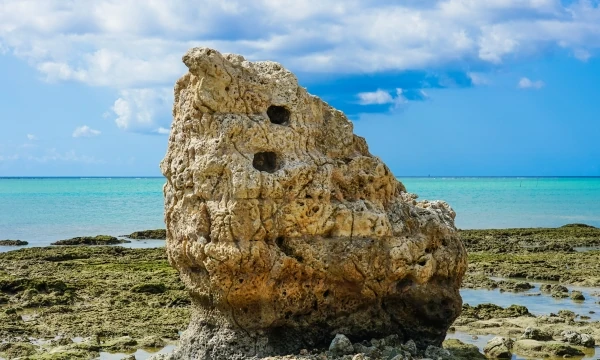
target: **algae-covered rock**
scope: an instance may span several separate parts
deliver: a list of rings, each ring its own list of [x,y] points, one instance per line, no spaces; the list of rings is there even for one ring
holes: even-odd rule
[[[577,290],[573,290],[570,295],[570,297],[572,300],[579,301],[584,301],[585,299],[585,297],[582,292]]]
[[[512,355],[513,341],[509,338],[501,337],[497,336],[488,341],[483,350],[485,354],[488,358],[497,359],[511,359]]]
[[[381,160],[370,153],[364,139],[353,134],[353,125],[344,114],[306,92],[291,72],[274,62],[249,62],[240,55],[222,54],[209,48],[193,48],[182,59],[190,71],[176,82],[172,125],[167,153],[160,167],[167,180],[164,188],[167,235],[166,249],[171,263],[177,268],[193,299],[194,317],[175,357],[239,358],[297,352],[303,348],[326,348],[334,334],[340,333],[359,341],[399,334],[415,340],[420,348],[441,344],[449,327],[461,311],[460,284],[466,268],[466,253],[454,224],[455,212],[444,201],[416,201],[417,196],[409,193]]]
[[[443,342],[443,348],[449,351],[454,359],[459,360],[483,360],[487,358],[479,351],[477,346],[470,344],[466,344],[461,341],[457,339],[448,339]]]
[[[328,350],[337,355],[344,355],[351,354],[355,351],[351,342],[345,335],[341,334],[337,334],[331,343]]]
[[[166,238],[166,229],[157,229],[155,230],[151,230],[137,231],[125,236],[126,237],[130,239],[142,240],[147,239],[165,240]]]
[[[526,307],[519,305],[512,305],[506,308],[490,303],[480,304],[474,307],[464,303],[463,307],[462,318],[472,318],[480,320],[486,320],[494,318],[507,318],[523,316],[532,316]]]
[[[10,343],[0,343],[0,357],[5,357],[9,359],[22,358],[32,355],[36,353],[36,347],[29,343],[19,342],[12,342]]]
[[[516,353],[523,356],[538,357],[542,358],[553,357],[559,357],[582,356],[586,354],[583,351],[575,347],[562,343],[554,341],[544,342],[533,340],[519,340],[514,343],[513,350]]]
[[[138,284],[132,287],[131,290],[132,292],[141,293],[158,294],[163,293],[167,291],[167,289],[165,285],[161,283],[145,283],[141,284]]]
[[[77,237],[69,239],[64,240],[60,240],[52,243],[51,245],[71,246],[84,245],[91,246],[112,245],[126,243],[130,243],[130,241],[116,238],[117,237],[103,235],[99,235],[94,237]]]
[[[574,345],[581,346],[589,348],[593,348],[595,345],[595,341],[593,337],[587,334],[581,334],[578,332],[571,330],[566,330],[561,333],[562,341]]]
[[[0,246],[23,246],[28,245],[28,243],[27,241],[17,240],[0,240]]]
[[[540,329],[531,327],[528,327],[524,332],[521,338],[541,341],[547,341],[552,340],[552,335]]]

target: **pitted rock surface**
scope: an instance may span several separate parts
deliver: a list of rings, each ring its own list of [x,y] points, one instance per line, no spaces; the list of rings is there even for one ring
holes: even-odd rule
[[[249,62],[239,55],[224,55],[209,48],[193,48],[182,57],[189,70],[175,85],[174,117],[167,154],[160,167],[167,180],[164,190],[168,256],[193,296],[195,315],[181,342],[179,358],[231,359],[292,353],[304,348],[327,347],[338,332],[357,342],[397,334],[404,339],[414,339],[420,348],[441,344],[447,329],[462,309],[459,287],[466,268],[466,254],[454,225],[455,212],[443,201],[416,201],[379,158],[371,155],[364,139],[353,134],[353,126],[344,114],[304,90],[291,72],[274,62]],[[411,150],[398,147],[398,156],[410,156]]]

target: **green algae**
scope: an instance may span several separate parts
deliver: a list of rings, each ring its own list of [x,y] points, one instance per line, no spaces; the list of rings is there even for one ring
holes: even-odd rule
[[[522,228],[500,229],[460,230],[460,235],[468,251],[473,252],[479,252],[483,251],[495,253],[522,252],[534,253],[559,251],[560,252],[572,252],[574,247],[590,247],[600,245],[600,228],[597,228],[582,224],[571,224],[556,228]]]
[[[12,345],[0,351],[0,357],[13,358],[18,353],[28,352],[30,348],[15,344],[28,344],[28,338],[52,339],[58,335],[65,337],[98,338],[98,344],[72,344],[55,348],[50,352],[37,349],[35,355],[27,354],[33,359],[92,358],[97,351],[135,349],[140,343],[144,346],[159,345],[178,339],[180,331],[184,330],[189,323],[190,299],[179,279],[177,272],[169,264],[163,249],[129,249],[118,247],[49,247],[24,249],[0,254],[0,298],[4,304],[0,316],[0,341]]]
[[[17,240],[0,240],[0,246],[23,246],[28,245],[28,243],[27,241]]]
[[[459,232],[468,252],[469,267],[467,275],[467,284],[471,287],[486,287],[493,286],[485,278],[491,276],[495,277],[518,278],[558,281],[562,283],[589,286],[600,286],[600,251],[575,252],[574,247],[592,247],[600,245],[600,229],[582,224],[570,224],[559,228],[492,229],[486,230],[463,230]]]
[[[53,243],[51,245],[73,246],[82,245],[92,245],[96,246],[107,245],[113,245],[117,244],[130,243],[130,241],[116,238],[116,237],[104,235],[99,235],[94,237],[77,237],[69,239],[64,240],[60,240]]]
[[[134,232],[131,234],[124,237],[126,237],[132,239],[141,240],[148,239],[165,240],[166,238],[166,229],[157,229],[153,230],[147,230]]]

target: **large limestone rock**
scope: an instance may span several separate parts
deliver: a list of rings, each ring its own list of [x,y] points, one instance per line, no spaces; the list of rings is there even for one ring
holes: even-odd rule
[[[160,167],[168,180],[164,188],[167,231],[167,251],[171,263],[178,269],[194,300],[195,314],[173,359],[233,359],[296,352],[303,348],[327,347],[338,332],[356,341],[396,334],[407,340],[414,339],[421,348],[441,344],[447,329],[461,311],[459,288],[466,266],[466,253],[453,224],[455,213],[444,201],[417,202],[380,159],[371,155],[363,138],[353,135],[352,123],[340,112],[304,90],[293,74],[275,62],[248,62],[240,55],[223,55],[213,49],[193,48],[182,57],[189,70],[175,85],[174,119],[167,154]],[[398,156],[410,156],[419,149],[402,148],[402,134],[398,134]]]

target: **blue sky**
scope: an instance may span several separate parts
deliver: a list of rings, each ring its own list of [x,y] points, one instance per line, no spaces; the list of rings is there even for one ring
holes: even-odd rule
[[[171,119],[172,85],[186,71],[180,57],[191,46],[210,46],[222,52],[240,53],[250,60],[276,60],[296,73],[302,85],[343,111],[353,120],[356,133],[367,138],[372,153],[382,158],[397,176],[441,175],[464,176],[600,176],[600,9],[598,0],[563,1],[555,0],[379,0],[332,1],[328,0],[187,1],[131,0],[2,0],[0,8],[0,176],[160,176],[158,165],[165,153]]]

